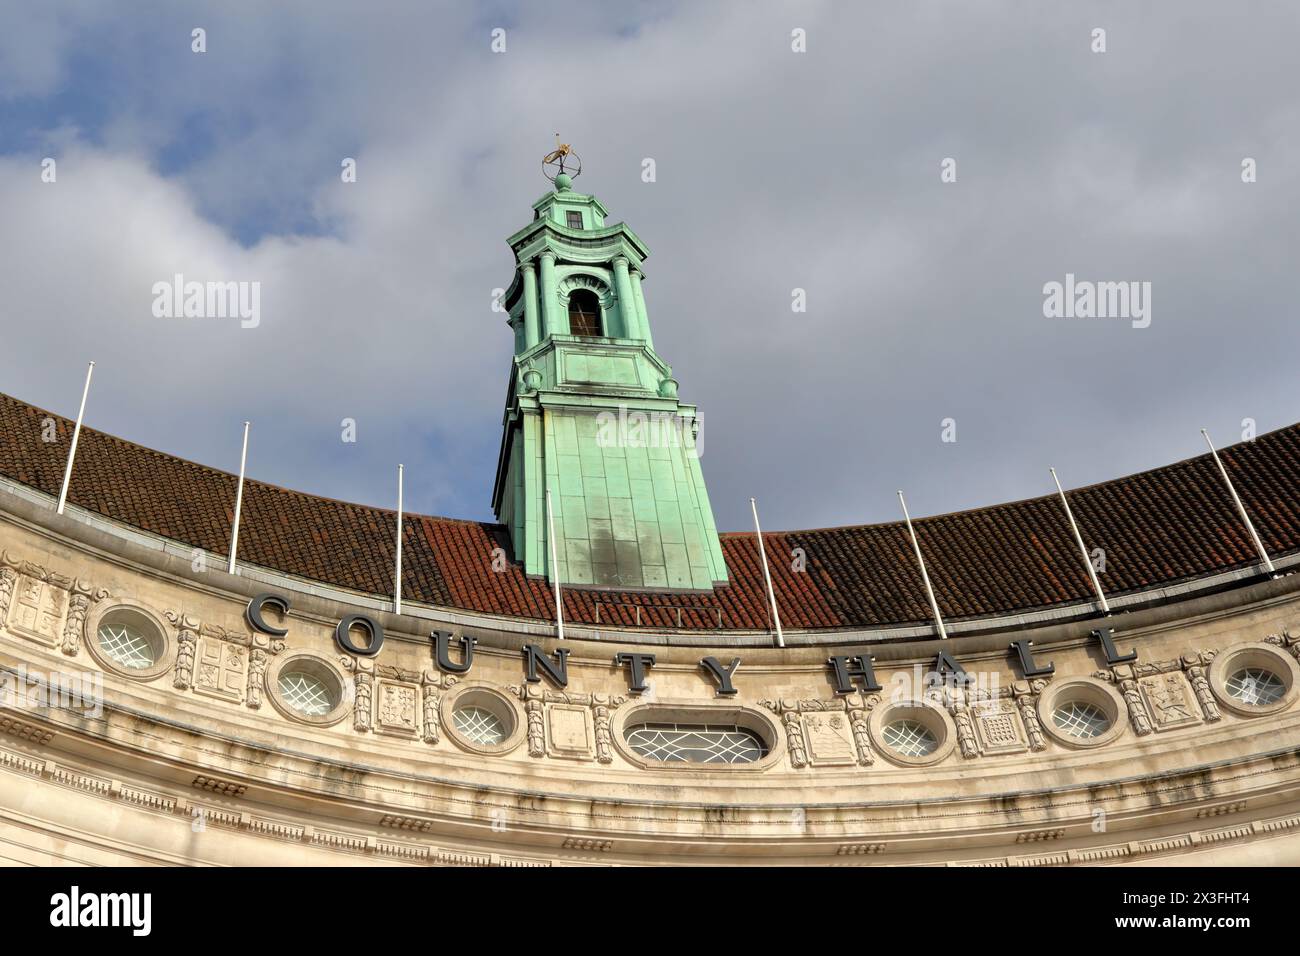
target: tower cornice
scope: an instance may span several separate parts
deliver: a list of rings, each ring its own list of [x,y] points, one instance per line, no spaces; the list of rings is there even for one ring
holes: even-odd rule
[[[543,218],[534,222],[514,234],[507,240],[519,263],[535,258],[545,248],[551,249],[564,258],[579,262],[607,261],[612,255],[624,254],[629,260],[630,265],[639,268],[640,263],[649,257],[649,251],[642,239],[623,223],[597,229],[572,229]]]

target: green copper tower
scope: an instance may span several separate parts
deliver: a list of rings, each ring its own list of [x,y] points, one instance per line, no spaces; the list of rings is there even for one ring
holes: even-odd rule
[[[503,424],[503,436],[493,496],[495,516],[509,529],[514,555],[529,574],[570,585],[618,588],[708,590],[727,581],[727,571],[699,462],[697,408],[680,402],[670,367],[655,353],[642,288],[646,245],[624,224],[605,225],[607,211],[597,198],[572,190],[577,155],[563,145],[545,160],[555,188],[533,204],[533,221],[508,239],[516,261],[515,275],[502,300],[515,339]],[[552,568],[546,493],[550,494],[558,568]]]

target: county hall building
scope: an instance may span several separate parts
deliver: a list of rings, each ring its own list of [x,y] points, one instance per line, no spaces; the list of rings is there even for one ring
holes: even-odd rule
[[[510,242],[516,270],[502,301],[514,340],[499,459],[491,484],[496,523],[397,513],[246,480],[94,429],[80,429],[63,511],[58,513],[74,422],[0,394],[0,861],[33,864],[520,866],[737,864],[1007,866],[1300,863],[1300,425],[1166,467],[1051,496],[907,522],[802,531],[718,532],[696,449],[696,411],[655,346],[643,283],[648,248],[563,171]]]

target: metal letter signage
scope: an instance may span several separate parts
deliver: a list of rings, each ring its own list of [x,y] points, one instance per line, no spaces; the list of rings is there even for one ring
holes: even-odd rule
[[[544,656],[536,645],[527,644],[523,646],[522,652],[525,658],[526,671],[525,680],[531,683],[539,682],[538,667],[545,671],[549,677],[558,687],[563,688],[567,686],[567,657],[570,652],[569,648],[559,648],[555,653],[557,659],[553,665],[549,658]]]
[[[335,629],[335,640],[342,649],[350,653],[362,656],[373,657],[377,655],[382,647],[384,639],[383,630],[377,622],[365,615],[353,614],[342,618]],[[359,648],[351,640],[350,631],[353,625],[360,625],[369,632],[369,640],[366,648]]]
[[[645,677],[646,671],[656,663],[654,654],[620,652],[615,657],[613,662],[617,665],[629,664],[630,670],[630,677],[629,692],[638,695],[646,691]]]
[[[473,656],[473,648],[477,642],[476,638],[464,633],[459,640],[462,648],[462,661],[458,664],[451,661],[449,654],[449,644],[452,633],[445,631],[435,631],[431,633],[434,639],[436,648],[435,652],[437,664],[442,671],[452,673],[467,673],[471,667]]]
[[[941,677],[946,674],[952,675],[955,680],[959,681],[968,679],[967,673],[961,665],[945,651],[939,651],[936,660],[935,673]]]
[[[279,610],[282,615],[287,615],[290,608],[288,600],[281,596],[269,593],[263,593],[250,600],[245,613],[246,620],[252,628],[260,632],[276,636],[285,636],[289,629],[272,626],[265,621],[262,614],[263,607],[270,606]]]
[[[828,662],[833,670],[834,693],[847,695],[854,691],[853,682],[855,676],[861,678],[865,691],[878,691],[883,690],[875,678],[871,655],[863,654],[831,657]]]
[[[1107,664],[1112,665],[1133,661],[1137,659],[1137,651],[1132,651],[1125,655],[1120,654],[1114,644],[1112,627],[1098,630],[1093,630],[1090,634],[1101,642],[1106,658]]]
[[[1054,673],[1054,665],[1050,662],[1040,667],[1034,660],[1031,649],[1032,643],[1031,639],[1024,638],[1011,643],[1011,647],[1017,652],[1023,676],[1027,678],[1048,676]]]
[[[735,695],[737,691],[732,682],[732,678],[736,672],[741,662],[740,658],[733,658],[729,666],[725,667],[714,657],[710,656],[701,660],[701,665],[706,668],[718,683],[717,696],[730,696]]]

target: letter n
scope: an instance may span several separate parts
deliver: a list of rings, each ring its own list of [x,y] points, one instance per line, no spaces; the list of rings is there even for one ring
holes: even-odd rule
[[[555,685],[561,688],[567,686],[567,657],[570,652],[568,648],[556,649],[554,663],[544,655],[536,645],[526,644],[522,650],[525,660],[527,681],[533,683],[540,682],[541,678],[538,673],[539,666]]]

